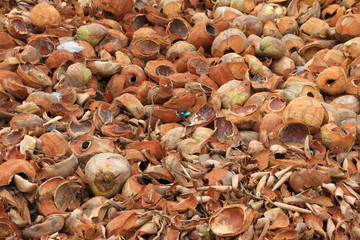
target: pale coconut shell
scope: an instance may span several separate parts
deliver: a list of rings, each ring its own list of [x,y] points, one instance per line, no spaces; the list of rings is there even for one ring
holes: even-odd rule
[[[326,112],[324,108],[320,103],[320,102],[313,98],[305,96],[303,96],[293,100],[288,104],[283,113],[283,122],[293,121],[297,121],[305,123],[309,128],[312,134],[316,133],[319,129],[323,122],[326,117]]]

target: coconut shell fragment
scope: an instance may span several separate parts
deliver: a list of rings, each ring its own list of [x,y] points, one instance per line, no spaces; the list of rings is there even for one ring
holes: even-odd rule
[[[247,230],[253,220],[252,209],[248,208],[243,205],[230,205],[219,209],[214,213],[212,215],[209,222],[210,228],[215,235],[223,237],[234,236],[239,234]]]
[[[56,26],[60,25],[61,20],[61,16],[59,12],[53,5],[47,4],[37,4],[30,12],[30,18],[31,22],[41,30],[45,30],[46,27]]]
[[[68,151],[68,143],[65,137],[55,132],[49,132],[51,133],[46,133],[42,135],[39,139],[42,143],[42,151],[49,154],[62,156],[66,154]]]
[[[316,80],[317,85],[320,89],[322,91],[328,94],[333,95],[337,95],[342,93],[345,91],[347,84],[347,78],[343,68],[335,66],[332,66],[322,71],[319,75]]]
[[[289,179],[289,183],[291,187],[295,192],[299,192],[311,187],[315,188],[319,186],[324,183],[328,183],[331,182],[331,178],[330,178],[329,174],[315,170],[302,170],[299,172],[293,172],[290,177]]]
[[[64,217],[60,215],[52,215],[50,216],[44,220],[44,222],[36,224],[23,230],[23,236],[27,238],[39,238],[45,235],[50,235],[57,232],[61,230],[64,225]]]
[[[53,177],[60,176],[65,178],[74,174],[78,166],[79,165],[78,160],[75,156],[76,155],[71,155],[69,158],[65,159],[58,163],[51,165],[46,166],[42,169],[44,178],[49,179]]]
[[[326,117],[326,112],[322,105],[315,99],[310,97],[305,96],[301,97],[295,99],[288,104],[285,109],[283,113],[283,122],[292,121],[299,121],[305,123],[309,128],[311,133],[314,133],[318,131],[323,122]]]
[[[310,133],[308,126],[300,122],[286,122],[282,124],[277,126],[278,132],[274,133],[277,134],[281,141],[285,144],[293,144],[301,146],[304,144],[306,138]]]
[[[3,173],[1,176],[0,182],[0,186],[4,186],[9,185],[11,181],[13,176],[17,173],[21,173],[25,174],[28,178],[30,181],[34,178],[36,173],[34,168],[28,161],[22,160],[11,160],[13,161],[8,161],[1,164],[0,167],[0,171],[1,169]]]

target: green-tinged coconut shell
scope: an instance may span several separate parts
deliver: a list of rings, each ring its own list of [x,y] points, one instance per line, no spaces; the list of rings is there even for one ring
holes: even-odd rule
[[[259,48],[256,49],[256,54],[261,57],[267,57],[275,59],[278,59],[284,56],[286,51],[286,47],[284,43],[280,40],[270,36],[266,36],[261,40]]]
[[[77,29],[76,36],[77,40],[80,40],[85,41],[89,43],[93,46],[96,46],[108,33],[108,32],[107,28],[102,25],[93,23],[95,24],[90,24],[82,26]]]
[[[251,83],[247,82],[236,80],[232,80],[222,85],[217,91],[221,99],[221,103],[223,108],[230,108],[233,104],[237,103],[241,105],[243,105],[249,97],[251,93],[250,84]]]
[[[100,153],[90,158],[85,167],[85,175],[87,180],[94,195],[101,196],[109,198],[120,192],[121,188],[125,182],[130,176],[130,165],[127,159],[119,154],[113,153]]]

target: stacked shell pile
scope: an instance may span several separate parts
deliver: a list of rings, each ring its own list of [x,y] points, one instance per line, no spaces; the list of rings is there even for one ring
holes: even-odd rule
[[[42,1],[28,0],[24,1],[1,1],[0,6],[0,173],[0,236],[5,238],[48,239],[151,239],[271,239],[360,239],[360,162],[359,157],[360,123],[360,3],[355,0],[96,0]]]

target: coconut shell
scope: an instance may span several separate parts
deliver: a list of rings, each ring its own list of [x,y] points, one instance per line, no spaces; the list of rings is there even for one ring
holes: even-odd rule
[[[320,103],[320,102],[313,98],[305,96],[303,96],[295,99],[290,102],[286,107],[283,113],[283,122],[293,121],[297,121],[302,122],[308,126],[312,134],[316,133],[319,129],[323,122],[326,117],[326,112],[324,108]]]

